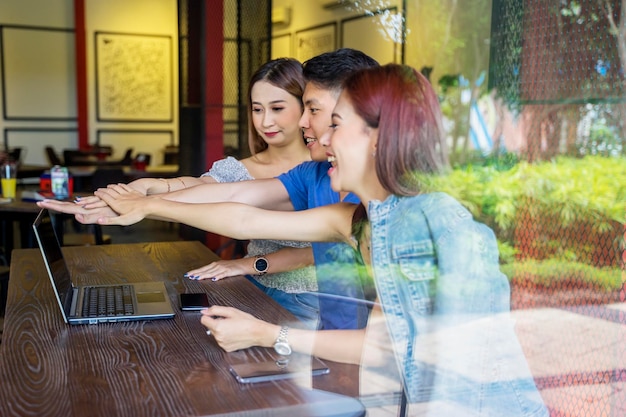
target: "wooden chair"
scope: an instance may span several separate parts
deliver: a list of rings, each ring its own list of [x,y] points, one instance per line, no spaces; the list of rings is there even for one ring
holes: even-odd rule
[[[8,150],[8,154],[9,160],[14,161],[17,165],[21,164],[22,154],[22,148],[20,147],[16,147]]]
[[[50,146],[46,146],[45,149],[46,154],[48,161],[49,162],[51,166],[60,165],[60,166],[64,165],[63,161],[58,155],[54,149]]]
[[[133,148],[128,148],[125,153],[122,159],[118,160],[110,160],[104,161],[105,162],[99,165],[103,166],[131,166],[133,162],[132,151],[133,153]]]
[[[66,166],[91,166],[95,164],[96,160],[95,156],[77,149],[65,149],[63,152],[63,157]]]
[[[133,161],[132,152],[133,152],[133,148],[128,148],[125,153],[124,157],[118,162],[120,162],[119,165],[126,166],[131,166]]]

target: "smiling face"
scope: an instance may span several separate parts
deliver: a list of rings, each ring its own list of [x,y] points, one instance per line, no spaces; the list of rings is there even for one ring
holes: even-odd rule
[[[328,160],[332,165],[328,172],[331,179],[331,187],[337,191],[350,191],[358,194],[362,200],[377,197],[373,195],[379,191],[380,185],[376,174],[375,161],[375,154],[378,135],[378,129],[370,127],[366,124],[365,120],[357,114],[347,94],[342,93],[332,114],[332,121],[331,128],[320,138],[320,143],[325,147]]]
[[[326,160],[326,151],[319,143],[319,138],[328,131],[331,123],[331,114],[337,102],[336,92],[320,87],[310,82],[306,85],[303,96],[304,110],[300,119],[299,124],[303,131],[304,135],[312,160],[317,161],[322,161]]]
[[[298,126],[298,122],[302,113],[302,108],[298,99],[284,90],[264,81],[259,81],[254,84],[251,90],[251,104],[252,122],[258,135],[269,145],[279,145],[290,142],[294,140],[302,140],[301,132]]]

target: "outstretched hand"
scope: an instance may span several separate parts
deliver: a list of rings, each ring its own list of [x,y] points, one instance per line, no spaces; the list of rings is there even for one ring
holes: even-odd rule
[[[68,214],[73,214],[78,222],[85,224],[90,224],[99,223],[99,219],[117,217],[118,213],[105,204],[99,207],[93,208],[86,208],[78,202],[79,203],[62,201],[51,199],[47,199],[36,203],[40,207]]]
[[[227,352],[243,349],[253,346],[269,346],[273,340],[275,340],[279,330],[279,327],[256,318],[249,314],[232,307],[217,306],[213,306],[201,311],[201,322],[211,333],[215,338],[216,342]]]
[[[90,196],[77,198],[76,203],[77,204],[87,209],[92,209],[106,207],[108,204],[95,195]],[[147,183],[142,181],[150,179],[140,179],[132,182],[126,185],[137,193],[131,194],[133,198],[137,198],[142,197],[147,195]],[[111,184],[107,186],[115,185],[116,184]]]
[[[94,194],[103,201],[115,212],[120,215],[113,217],[102,217],[98,219],[98,223],[104,225],[130,225],[138,222],[144,219],[147,214],[144,209],[147,197],[125,184],[118,184],[116,185],[108,185],[107,188],[100,188]]]

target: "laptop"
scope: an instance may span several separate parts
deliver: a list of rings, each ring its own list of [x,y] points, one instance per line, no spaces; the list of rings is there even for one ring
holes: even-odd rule
[[[73,324],[95,324],[105,322],[113,322],[172,318],[175,314],[170,301],[167,291],[163,282],[150,282],[77,286],[73,283],[58,240],[52,219],[47,209],[42,209],[33,223],[33,229],[65,323]]]

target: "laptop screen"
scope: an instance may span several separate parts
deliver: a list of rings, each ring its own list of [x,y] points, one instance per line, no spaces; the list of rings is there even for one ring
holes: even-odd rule
[[[64,312],[69,311],[69,303],[71,303],[72,289],[72,285],[68,268],[62,254],[61,247],[57,238],[52,219],[47,209],[42,209],[34,221],[33,228],[47,268],[55,287],[59,302]]]

